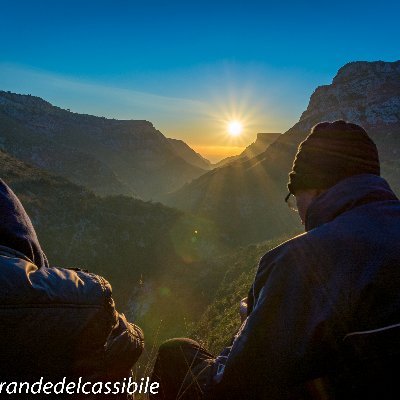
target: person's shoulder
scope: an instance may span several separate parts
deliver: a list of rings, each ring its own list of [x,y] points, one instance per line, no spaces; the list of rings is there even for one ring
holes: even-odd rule
[[[308,232],[304,232],[283,242],[270,250],[262,256],[260,260],[260,264],[268,264],[269,262],[273,262],[284,257],[288,257],[292,255],[308,241]]]
[[[262,256],[259,262],[259,266],[256,274],[255,281],[261,282],[266,280],[269,276],[277,271],[281,274],[285,274],[290,275],[293,269],[296,264],[306,265],[306,252],[303,250],[308,246],[306,245],[308,233],[303,233],[283,242],[270,250]]]
[[[65,304],[69,304],[73,307],[81,308],[82,307],[97,309],[105,315],[114,318],[115,310],[115,304],[112,295],[112,289],[110,284],[103,276],[76,268],[71,268],[49,267],[44,272],[43,268],[39,269],[47,277],[42,276],[37,278],[43,282],[43,288],[46,297],[50,303],[55,302]]]
[[[65,286],[70,290],[72,295],[76,296],[84,301],[87,300],[93,303],[101,304],[105,301],[111,301],[112,293],[112,288],[108,280],[102,276],[92,272],[78,268],[49,267],[47,273],[47,279],[53,279],[56,281],[60,280],[65,282]]]
[[[333,227],[326,225],[316,228],[307,232],[302,233],[280,244],[262,256],[259,263],[259,272],[264,271],[272,272],[272,270],[279,267],[281,273],[294,273],[299,267],[303,271],[314,267],[314,264],[320,262],[322,258],[327,257],[329,258],[331,254],[336,249],[332,245],[335,241],[338,234]]]
[[[40,304],[44,305],[54,303],[61,305],[66,304],[79,307],[84,306],[91,306],[96,307],[113,304],[111,286],[105,278],[96,274],[76,268],[46,267],[39,268],[34,264],[25,258],[14,252],[3,253],[0,255],[0,264],[5,266],[1,268],[0,279],[0,288],[1,286],[0,300],[7,303],[20,302],[35,304]]]
[[[308,243],[308,232],[297,235],[297,236],[285,241],[267,252],[260,260],[259,265],[253,284],[252,289],[254,298],[257,297],[257,293],[261,292],[262,288],[269,282],[269,284],[280,284],[283,282],[296,281],[300,282],[306,279],[308,269],[311,268],[309,260],[310,249]]]

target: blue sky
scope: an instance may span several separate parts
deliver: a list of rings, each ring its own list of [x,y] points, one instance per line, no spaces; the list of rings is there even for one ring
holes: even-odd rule
[[[0,89],[37,95],[55,104],[74,111],[125,119],[148,119],[167,136],[180,138],[216,160],[218,151],[227,154],[251,142],[259,131],[285,131],[297,121],[316,85],[329,84],[339,68],[350,60],[399,60],[400,4],[393,1],[314,2],[224,1],[83,1],[40,1],[0,0],[1,9],[0,74]],[[244,134],[236,139],[228,138],[225,132],[226,121],[232,118],[242,119],[245,125]]]

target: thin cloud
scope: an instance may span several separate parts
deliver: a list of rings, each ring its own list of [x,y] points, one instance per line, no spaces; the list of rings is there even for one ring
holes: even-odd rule
[[[78,79],[10,64],[0,63],[0,89],[9,90],[23,94],[29,93],[41,97],[59,106],[70,109],[76,112],[85,113],[121,119],[140,119],[161,120],[165,118],[169,119],[178,114],[185,120],[191,117],[199,118],[206,113],[207,105],[201,101],[175,97],[160,96],[160,95],[78,80]]]

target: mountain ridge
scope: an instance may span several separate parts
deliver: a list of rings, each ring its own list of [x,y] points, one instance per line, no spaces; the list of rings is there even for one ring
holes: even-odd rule
[[[168,138],[168,140],[174,149],[174,151],[178,154],[187,162],[202,169],[207,170],[211,169],[212,165],[210,161],[205,158],[200,154],[194,150],[182,140],[173,138]]]
[[[157,198],[160,194],[176,189],[207,171],[189,163],[174,149],[169,140],[148,121],[142,120],[119,120],[76,113],[54,106],[41,98],[29,95],[20,95],[9,92],[0,91],[0,146],[9,153],[27,162],[65,177],[78,184],[86,186],[100,195],[121,194],[133,195],[147,199]]]

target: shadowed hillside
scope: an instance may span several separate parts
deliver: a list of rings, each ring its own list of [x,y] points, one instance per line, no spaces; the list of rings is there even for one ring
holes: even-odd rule
[[[0,176],[17,194],[32,220],[43,248],[47,255],[51,266],[84,268],[104,276],[111,282],[118,308],[143,326],[149,334],[149,342],[163,321],[159,335],[163,337],[184,333],[186,322],[191,320],[202,311],[208,302],[213,289],[217,283],[199,283],[214,267],[206,262],[220,252],[218,232],[213,229],[213,224],[162,205],[122,196],[99,197],[84,188],[22,162],[0,150]]]
[[[63,178],[55,176],[25,164],[0,151],[0,176],[17,194],[27,210],[38,233],[40,239],[52,265],[65,266],[75,266],[92,270],[112,277],[113,281],[126,290],[138,283],[142,275],[144,280],[149,274],[154,274],[161,261],[154,252],[154,246],[159,246],[163,253],[171,255],[175,262],[173,248],[167,236],[168,229],[176,223],[183,214],[177,211],[163,206],[121,196],[108,197],[104,198],[98,197],[86,189],[73,184]],[[130,281],[127,285],[123,280],[123,275],[128,276]]]
[[[66,178],[77,184],[85,186],[101,195],[114,194],[123,194],[134,195],[144,199],[154,199],[161,194],[177,189],[187,182],[206,172],[199,165],[207,165],[207,161],[203,159],[186,145],[177,146],[154,127],[150,122],[142,120],[117,120],[70,112],[55,106],[37,97],[0,91],[0,147],[17,158]]]
[[[192,149],[182,140],[174,139],[169,138],[168,140],[175,152],[177,154],[188,163],[204,170],[211,170],[212,166],[211,162],[206,159]]]

